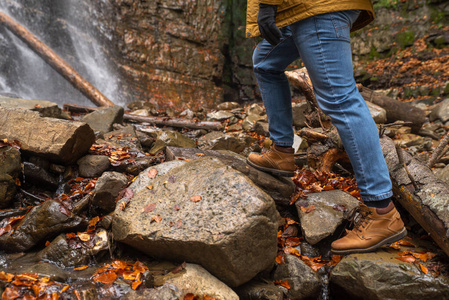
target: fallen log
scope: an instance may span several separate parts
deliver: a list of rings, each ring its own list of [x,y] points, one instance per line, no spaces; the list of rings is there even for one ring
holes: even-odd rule
[[[407,103],[396,100],[389,97],[376,92],[368,88],[358,84],[358,88],[365,101],[373,103],[385,109],[387,114],[387,122],[392,123],[399,120],[412,123],[411,127],[412,133],[418,133],[426,119],[426,114],[422,109],[415,107]]]
[[[2,24],[24,42],[49,65],[60,74],[76,88],[97,106],[114,106],[114,103],[112,102],[77,72],[73,68],[46,45],[43,43],[24,27],[5,14],[0,11],[0,24]]]
[[[401,162],[394,143],[391,139],[384,137],[381,140],[382,149],[393,183],[393,190],[399,202],[411,215],[430,235],[443,251],[449,256],[449,212],[447,208],[449,204],[449,186],[437,178],[429,168],[415,159],[404,150],[398,149],[402,158]],[[413,177],[415,185],[413,183],[409,176]],[[403,164],[407,166],[406,170]]]
[[[182,128],[196,129],[217,130],[223,130],[224,126],[220,122],[204,121],[197,121],[185,119],[179,119],[163,117],[147,117],[134,115],[125,113],[123,117],[124,120],[137,122],[144,123],[148,123],[161,126],[168,126]],[[97,108],[67,103],[63,105],[63,109],[72,112],[85,113],[92,112],[100,108]]]
[[[418,133],[426,119],[426,115],[424,111],[407,103],[396,100],[376,92],[359,84],[357,86],[361,94],[365,101],[373,103],[385,109],[387,116],[387,122],[390,123],[400,120],[412,123],[411,128],[413,133]],[[292,84],[300,89],[309,103],[314,110],[314,106],[318,107],[310,78],[305,68],[285,72],[287,77]]]

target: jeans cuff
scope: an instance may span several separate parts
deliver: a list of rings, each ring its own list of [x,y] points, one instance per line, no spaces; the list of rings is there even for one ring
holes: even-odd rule
[[[361,195],[363,201],[365,202],[374,201],[378,201],[387,199],[392,197],[394,192],[390,191],[389,192],[375,196],[371,195]]]

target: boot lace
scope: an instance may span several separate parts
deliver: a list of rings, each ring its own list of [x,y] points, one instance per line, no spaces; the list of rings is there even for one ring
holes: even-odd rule
[[[345,217],[349,222],[349,227],[358,232],[362,232],[362,231],[372,218],[371,217],[372,212],[367,209],[366,207],[362,206],[358,206],[351,210],[347,213],[345,213]]]

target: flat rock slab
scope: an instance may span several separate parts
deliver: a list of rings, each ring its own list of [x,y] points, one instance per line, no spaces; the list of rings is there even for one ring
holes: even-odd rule
[[[273,176],[267,173],[258,170],[250,166],[246,162],[246,158],[231,151],[223,150],[204,150],[192,148],[171,147],[167,147],[166,152],[166,158],[168,161],[185,160],[192,160],[204,157],[215,157],[225,164],[244,174],[273,198],[277,204],[285,205],[289,205],[291,196],[295,191],[295,185],[291,179],[289,178]]]
[[[0,107],[9,108],[13,108],[37,111],[41,117],[48,117],[59,118],[61,115],[61,110],[56,103],[44,100],[32,100],[0,96]]]
[[[210,157],[206,157],[198,160],[194,160],[172,169],[163,175],[158,175],[155,171],[146,172],[149,177],[154,179],[151,186],[133,195],[125,209],[118,204],[114,213],[112,229],[115,239],[130,245],[151,256],[169,260],[184,261],[200,264],[212,274],[230,286],[238,286],[250,280],[258,273],[273,265],[277,250],[277,233],[279,216],[272,198],[260,189],[241,173]]]
[[[334,190],[332,191],[326,191],[319,193],[315,193],[309,194],[306,200],[297,201],[295,204],[297,209],[300,220],[302,232],[307,242],[313,245],[325,238],[333,234],[336,229],[344,221],[344,212],[351,210],[359,205],[359,201],[348,193],[340,190]],[[312,211],[312,206],[316,207]],[[309,207],[310,212],[307,212]]]
[[[88,151],[95,140],[95,136],[91,128],[86,123],[40,117],[38,112],[20,109],[13,109],[0,107],[0,138],[6,138],[9,140],[16,140],[20,141],[22,150],[48,159],[54,162],[65,164],[69,164],[74,162]]]
[[[429,273],[426,275],[419,268],[419,263],[406,263],[395,258],[399,255],[393,252],[378,251],[374,253],[360,254],[354,254],[344,257],[333,270],[330,277],[331,293],[338,299],[391,299],[449,299],[449,279],[443,276],[435,277]]]

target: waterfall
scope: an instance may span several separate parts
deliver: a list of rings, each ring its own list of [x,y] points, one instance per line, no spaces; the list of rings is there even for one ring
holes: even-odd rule
[[[71,65],[82,76],[113,102],[119,105],[125,105],[127,96],[122,92],[118,69],[113,61],[114,53],[114,45],[113,36],[101,22],[101,11],[97,11],[100,3],[107,6],[107,1],[70,0],[0,0],[0,10],[13,18],[25,27]],[[83,105],[93,105],[90,101],[47,64],[25,44],[13,34],[0,26],[0,95],[16,96],[27,99],[41,99],[53,101],[59,104],[71,102]]]

